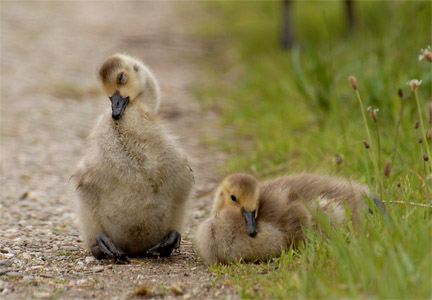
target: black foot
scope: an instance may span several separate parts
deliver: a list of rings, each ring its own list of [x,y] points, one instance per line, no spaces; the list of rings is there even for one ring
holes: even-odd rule
[[[130,262],[129,257],[120,249],[119,249],[107,234],[102,232],[96,236],[96,244],[91,249],[93,256],[97,259],[103,259],[109,257],[116,261],[125,262]]]
[[[147,251],[147,254],[157,256],[165,257],[169,257],[174,249],[180,248],[181,236],[176,230],[171,230],[168,235],[158,243]]]
[[[374,202],[382,216],[384,217],[386,214],[386,209],[382,201],[375,195],[373,197]]]
[[[389,215],[388,214],[385,206],[381,199],[379,198],[375,195],[373,195],[373,199],[376,206],[377,206],[378,210],[385,221],[387,221],[392,225],[393,225],[393,221]],[[372,213],[374,212],[369,208],[369,212]]]

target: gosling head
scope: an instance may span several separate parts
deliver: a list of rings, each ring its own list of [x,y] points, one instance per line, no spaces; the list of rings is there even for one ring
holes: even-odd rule
[[[144,110],[154,113],[156,113],[160,102],[159,87],[153,74],[141,61],[137,59],[124,54],[114,54],[105,60],[99,70],[98,74],[99,80],[106,94],[111,101],[112,111],[112,118],[119,121],[129,103],[138,102]]]
[[[251,175],[243,173],[238,173],[227,176],[222,182],[216,192],[214,202],[213,215],[224,209],[229,209],[234,210],[243,215],[246,225],[247,231],[251,237],[255,237],[258,233],[256,223],[256,219],[258,215],[259,197],[259,183],[257,179]]]

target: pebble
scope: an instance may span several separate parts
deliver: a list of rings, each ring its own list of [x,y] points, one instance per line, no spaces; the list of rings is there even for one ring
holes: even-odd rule
[[[3,275],[4,275],[12,270],[9,269],[3,268],[0,268],[0,276]]]
[[[37,299],[49,299],[51,298],[51,294],[47,292],[34,292],[33,295],[34,298]]]
[[[183,300],[190,300],[191,299],[191,295],[190,294],[186,294],[184,295],[183,296]]]
[[[38,193],[33,191],[27,191],[25,192],[21,195],[19,199],[22,200],[29,199],[27,200],[36,201],[38,198]]]
[[[23,276],[21,273],[12,271],[10,273],[9,271],[6,275],[9,277],[13,277],[22,278]]]
[[[85,259],[85,263],[88,264],[96,260],[95,259],[93,256],[87,256]]]
[[[78,251],[79,249],[77,247],[73,246],[61,246],[60,248],[61,250],[70,251]]]
[[[8,253],[4,254],[7,259],[13,258],[15,255],[11,253]]]
[[[12,266],[13,262],[11,260],[5,259],[1,259],[0,262],[0,266],[4,266],[9,267],[7,266]]]
[[[176,295],[182,295],[184,294],[183,290],[180,286],[180,285],[175,283],[173,284],[172,284],[171,288],[171,292],[175,294]]]
[[[91,271],[96,272],[101,272],[105,269],[104,268],[103,266],[96,266],[94,267],[93,268],[92,266]]]
[[[35,277],[27,275],[23,277],[23,280],[27,281],[31,281],[35,279],[33,278]]]

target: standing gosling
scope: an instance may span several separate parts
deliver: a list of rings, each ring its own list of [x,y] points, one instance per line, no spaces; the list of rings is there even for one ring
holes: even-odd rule
[[[345,205],[349,208],[354,224],[358,221],[361,214],[367,207],[364,197],[370,194],[367,187],[356,183],[331,177],[311,174],[302,174],[283,177],[261,182],[251,175],[242,173],[236,173],[226,177],[216,190],[211,217],[202,223],[199,228],[196,237],[197,254],[208,264],[216,262],[226,263],[236,261],[242,258],[246,260],[260,259],[265,260],[274,255],[279,256],[283,249],[304,239],[302,228],[314,225],[313,215],[310,210],[322,210],[332,224],[343,224],[347,219]],[[384,206],[378,198],[374,197],[375,202],[382,213]]]
[[[78,198],[78,212],[83,237],[86,245],[97,259],[109,257],[125,261],[129,260],[128,256],[141,256],[152,255],[169,256],[174,248],[179,248],[181,237],[179,233],[183,222],[186,202],[190,198],[194,182],[193,173],[186,156],[173,137],[166,132],[164,124],[160,122],[156,116],[160,101],[159,86],[153,74],[141,61],[123,54],[115,54],[107,59],[102,65],[99,71],[99,79],[104,91],[111,101],[111,109],[102,114],[91,134],[85,154],[74,176]]]

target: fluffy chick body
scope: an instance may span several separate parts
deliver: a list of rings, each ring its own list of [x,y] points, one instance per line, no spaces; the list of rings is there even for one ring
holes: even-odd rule
[[[166,130],[164,125],[155,115],[159,104],[158,85],[150,71],[140,62],[126,56],[118,55],[125,64],[132,62],[129,77],[133,77],[133,72],[144,72],[145,80],[141,91],[135,92],[135,98],[131,100],[120,120],[113,120],[110,109],[106,111],[99,119],[89,138],[88,147],[75,175],[78,195],[78,214],[85,243],[89,249],[95,244],[97,234],[104,232],[114,241],[117,246],[129,255],[139,255],[157,243],[173,229],[180,231],[183,223],[186,202],[190,198],[194,181],[193,175],[185,154],[176,141]]]
[[[345,202],[350,211],[354,224],[358,221],[362,213],[367,207],[364,197],[369,194],[368,187],[346,180],[313,174],[302,174],[282,177],[252,184],[245,185],[245,178],[250,182],[257,180],[246,174],[235,174],[227,177],[222,183],[217,190],[211,217],[200,225],[195,239],[198,255],[208,264],[217,262],[224,263],[232,262],[240,259],[251,260],[258,259],[265,260],[271,257],[280,255],[283,249],[304,239],[303,228],[317,225],[311,212],[320,210],[325,214],[330,222],[336,225],[344,223],[347,219],[345,208]],[[255,212],[257,233],[255,238],[248,234],[242,212],[246,208]],[[229,203],[226,197],[234,191],[236,198],[236,203]],[[255,185],[259,191],[258,196],[252,197],[255,193],[250,191]],[[242,185],[241,189],[235,189]],[[250,196],[241,197],[246,194]],[[234,181],[229,179],[234,177]]]

